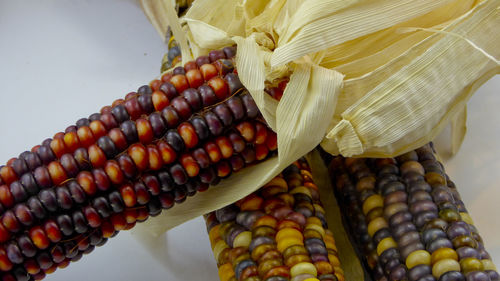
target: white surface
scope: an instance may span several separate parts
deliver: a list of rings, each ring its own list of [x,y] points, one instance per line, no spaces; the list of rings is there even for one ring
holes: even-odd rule
[[[131,0],[30,1],[0,0],[0,162],[2,163],[37,144],[81,118],[99,110],[103,106],[148,82],[159,73],[160,62],[165,50],[164,45],[135,2]],[[216,268],[202,219],[197,219],[168,232],[167,246],[159,245],[157,251],[164,256],[156,259],[127,232],[121,233],[104,247],[98,248],[90,255],[62,270],[48,276],[46,280],[60,281],[65,280],[159,280],[179,281],[184,280],[218,280]],[[461,150],[455,158],[445,164],[447,171],[458,186],[495,262],[500,260],[500,240],[496,237],[500,230],[500,212],[498,208],[500,196],[500,149],[498,145],[500,138],[499,114],[500,96],[496,93],[500,88],[500,77],[497,76],[480,89],[471,100],[469,106],[469,132]]]

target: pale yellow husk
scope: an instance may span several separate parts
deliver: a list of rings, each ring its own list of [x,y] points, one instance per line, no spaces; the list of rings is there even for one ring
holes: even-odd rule
[[[477,88],[494,75],[500,73],[500,0],[278,0],[197,0],[181,20],[170,12],[158,12],[155,7],[163,9],[173,5],[169,0],[141,0],[144,10],[160,34],[165,34],[167,23],[179,28],[173,28],[175,36],[181,43],[184,62],[211,50],[234,44],[238,45],[236,63],[240,79],[253,96],[267,122],[278,134],[278,156],[254,167],[247,168],[225,180],[218,186],[187,200],[150,223],[156,234],[183,222],[231,203],[254,191],[277,174],[288,165],[320,144],[328,152],[347,156],[377,157],[392,156],[412,150],[432,140],[447,125],[452,122],[452,148],[457,151],[466,132],[465,105]],[[290,81],[279,104],[264,92],[265,83],[289,75]],[[181,27],[187,39],[183,38]]]

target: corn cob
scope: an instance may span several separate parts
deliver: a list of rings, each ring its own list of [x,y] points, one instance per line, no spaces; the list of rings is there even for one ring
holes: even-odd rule
[[[131,228],[138,221],[142,221],[167,209],[226,177],[244,167],[264,159],[277,148],[276,135],[260,119],[260,114],[252,98],[240,83],[232,62],[236,50],[231,46],[211,53],[172,71],[131,93],[87,118],[81,119],[61,133],[13,159],[0,169],[0,273],[5,280],[27,280],[40,277],[54,270],[57,265],[89,251],[79,246],[89,237],[100,236],[101,241],[113,236],[119,231]],[[65,260],[51,254],[64,253]],[[76,245],[76,251],[68,245]],[[57,251],[64,246],[65,252]]]
[[[442,164],[436,160],[431,144],[395,158],[379,159],[361,159],[337,157],[331,162],[331,169],[337,194],[343,204],[342,211],[349,224],[352,234],[370,269],[375,280],[437,280],[441,281],[460,280],[476,281],[481,280],[500,280],[499,276],[467,211],[454,184],[445,173]]]
[[[220,281],[241,280],[291,281],[305,280],[309,281],[318,280],[344,280],[343,274],[337,254],[333,235],[327,228],[324,211],[319,200],[319,194],[306,164],[303,160],[289,167],[279,176],[275,178],[258,191],[231,205],[206,215],[205,217],[210,240],[219,271]]]

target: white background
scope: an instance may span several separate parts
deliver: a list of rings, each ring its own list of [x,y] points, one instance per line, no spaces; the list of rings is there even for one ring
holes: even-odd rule
[[[167,49],[136,3],[131,0],[28,1],[0,0],[0,162],[2,163],[37,144],[81,118],[98,111],[102,106],[111,104],[114,99],[122,97],[158,75],[162,56]],[[171,281],[190,280],[218,280],[217,273],[203,221],[199,218],[169,232],[166,239],[166,246],[160,245],[157,250],[161,257],[154,257],[126,231],[78,262],[49,276],[46,280],[60,281],[65,280],[167,280]],[[500,128],[499,97],[500,80],[498,76],[485,84],[469,102],[468,134],[460,152],[444,166],[458,186],[494,261],[500,260],[500,242],[496,234],[500,232],[500,212],[498,208],[500,196]]]

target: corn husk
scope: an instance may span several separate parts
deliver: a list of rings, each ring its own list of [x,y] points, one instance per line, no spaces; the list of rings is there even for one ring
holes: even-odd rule
[[[184,62],[215,49],[234,44],[238,46],[236,64],[240,78],[254,98],[268,124],[278,135],[278,156],[256,166],[246,168],[208,191],[191,198],[146,224],[146,228],[156,235],[185,221],[232,203],[259,188],[291,163],[313,149],[319,144],[330,153],[353,157],[389,157],[415,149],[434,139],[448,124],[452,124],[452,150],[458,150],[466,131],[466,103],[478,87],[500,71],[500,34],[500,0],[304,0],[210,0],[196,1],[184,17],[178,19],[174,13],[164,11],[172,8],[172,2],[165,0],[141,0],[144,10],[160,34],[170,25],[181,45]],[[290,81],[279,104],[264,92],[265,83],[270,82],[289,75]]]

